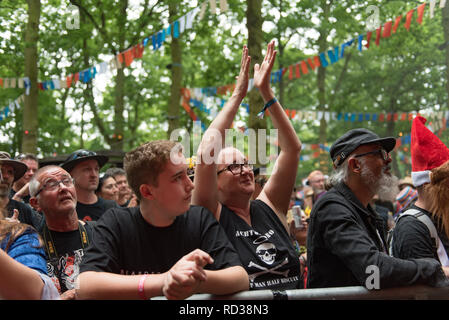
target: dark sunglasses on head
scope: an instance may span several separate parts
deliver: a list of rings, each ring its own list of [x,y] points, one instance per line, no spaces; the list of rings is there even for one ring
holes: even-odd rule
[[[69,160],[76,160],[76,159],[90,156],[94,156],[97,155],[96,153],[91,151],[87,151],[83,150],[84,151],[80,151],[73,155],[73,157]]]

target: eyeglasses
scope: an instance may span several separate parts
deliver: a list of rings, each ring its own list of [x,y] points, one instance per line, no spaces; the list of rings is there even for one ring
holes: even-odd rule
[[[376,150],[369,152],[356,155],[354,155],[355,158],[358,157],[366,156],[367,155],[380,153],[383,160],[386,161],[390,158],[390,156],[388,152],[386,150],[382,149],[377,149],[379,150]]]
[[[241,163],[243,164],[231,164],[226,167],[223,169],[217,172],[217,175],[227,170],[228,170],[234,175],[238,175],[242,173],[244,167],[247,169],[252,170],[254,165],[246,163]]]
[[[50,180],[45,183],[37,192],[34,196],[35,198],[42,190],[53,191],[60,186],[61,182],[64,186],[69,187],[73,186],[74,182],[74,179],[70,177],[66,177],[61,180]]]

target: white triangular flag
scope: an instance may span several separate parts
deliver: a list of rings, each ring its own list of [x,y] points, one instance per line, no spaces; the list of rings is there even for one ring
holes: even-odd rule
[[[11,78],[10,81],[10,88],[16,88],[16,78]]]
[[[436,0],[431,0],[429,1],[430,9],[430,17],[433,18],[434,16],[434,11],[436,3]]]
[[[210,11],[212,14],[216,14],[216,1],[214,0],[210,0]]]
[[[54,79],[52,80],[54,87],[54,89],[59,89],[61,88],[60,84],[59,79]]]
[[[99,65],[99,73],[101,74],[106,73],[108,69],[108,65],[107,62],[101,62]]]
[[[446,0],[440,0],[440,8],[445,8],[446,2]]]
[[[18,81],[18,88],[24,88],[24,79],[23,78],[19,78]]]
[[[228,5],[226,0],[220,0],[220,9],[221,13],[223,13],[228,10]]]
[[[110,60],[109,63],[109,69],[112,71],[117,69],[117,62],[115,58],[114,58]]]
[[[185,28],[186,17],[185,15],[183,16],[179,19],[179,32],[182,33],[184,32]]]
[[[248,90],[248,92],[252,90],[254,86],[254,81],[253,79],[249,79]]]
[[[201,5],[201,9],[199,19],[202,20],[204,16],[206,10],[207,4],[207,2],[205,2]]]
[[[186,24],[186,29],[191,29],[193,24],[193,21],[195,17],[200,10],[197,6],[195,9],[187,13]]]

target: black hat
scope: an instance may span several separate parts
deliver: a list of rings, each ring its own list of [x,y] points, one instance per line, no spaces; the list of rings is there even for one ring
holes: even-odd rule
[[[2,151],[0,151],[0,168],[2,163],[3,164],[9,165],[14,168],[14,182],[20,179],[26,172],[28,168],[26,164],[22,162],[12,159],[9,153]]]
[[[330,150],[330,154],[333,164],[335,168],[339,166],[355,149],[362,145],[374,143],[379,143],[388,153],[394,149],[396,143],[396,139],[392,137],[381,138],[376,134],[368,129],[362,128],[356,128],[358,129],[353,129],[347,132],[342,136],[331,146]]]
[[[60,166],[68,172],[69,172],[78,164],[84,161],[89,160],[97,160],[98,163],[100,168],[105,164],[106,164],[109,158],[107,156],[101,155],[97,155],[95,152],[81,149],[76,151],[69,155],[69,157]]]

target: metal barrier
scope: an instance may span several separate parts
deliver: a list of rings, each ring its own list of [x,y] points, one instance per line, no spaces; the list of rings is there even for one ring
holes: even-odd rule
[[[263,290],[245,291],[230,295],[225,295],[221,296],[208,294],[197,294],[190,297],[186,300],[449,300],[449,287],[437,288],[421,285],[393,288],[378,290],[369,290],[361,286],[311,289],[303,289],[279,291]],[[164,299],[164,297],[159,297],[157,299]]]

